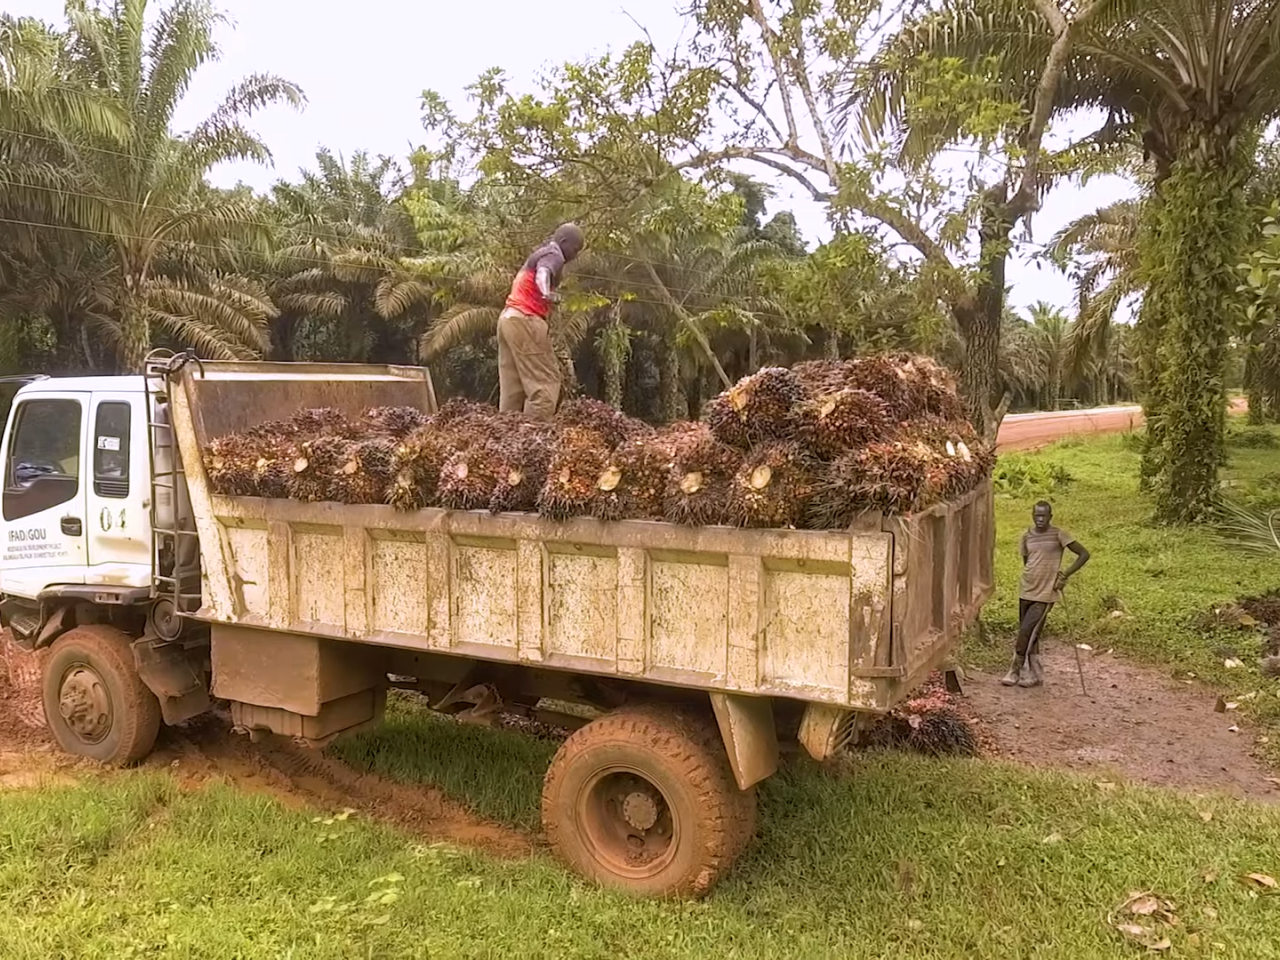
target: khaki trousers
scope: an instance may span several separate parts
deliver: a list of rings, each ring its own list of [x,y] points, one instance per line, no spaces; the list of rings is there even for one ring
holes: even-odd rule
[[[499,409],[504,412],[521,412],[542,420],[551,420],[558,404],[562,382],[562,372],[550,340],[547,322],[540,318],[527,315],[508,307],[500,316],[497,327],[500,398]]]

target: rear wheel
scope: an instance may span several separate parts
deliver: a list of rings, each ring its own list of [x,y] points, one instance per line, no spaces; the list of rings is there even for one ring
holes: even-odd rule
[[[701,896],[709,892],[742,852],[754,829],[755,793],[739,791],[713,725],[705,717],[676,708],[648,706],[622,709],[590,723],[567,739],[551,764],[545,780],[542,805],[543,824],[554,851],[573,870],[604,885],[643,895]]]
[[[110,765],[128,765],[145,757],[153,747],[162,719],[158,700],[137,674],[129,637],[116,629],[97,624],[75,628],[54,642],[44,668],[43,691],[44,708],[49,727],[60,747],[69,753],[88,757]]]

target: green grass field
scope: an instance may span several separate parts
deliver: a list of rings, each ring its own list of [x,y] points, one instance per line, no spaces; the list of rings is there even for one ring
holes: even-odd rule
[[[514,863],[418,842],[353,817],[327,825],[269,800],[220,786],[185,794],[164,774],[104,777],[77,787],[14,792],[0,806],[0,950],[6,960],[65,958],[317,958],[838,957],[842,958],[1129,957],[1141,952],[1108,926],[1108,914],[1132,893],[1149,890],[1172,902],[1180,925],[1161,929],[1179,955],[1251,958],[1279,957],[1280,897],[1242,876],[1280,874],[1280,811],[1231,801],[1197,801],[1139,789],[1106,790],[1087,782],[990,763],[889,756],[863,758],[839,777],[802,766],[773,779],[763,792],[762,840],[710,900],[699,903],[638,902],[591,889],[569,877],[542,854]],[[503,777],[497,765],[482,774],[487,782]]]
[[[1280,958],[1280,891],[1245,877],[1280,877],[1280,809],[1239,801],[1197,798],[1040,772],[992,761],[938,760],[888,754],[859,757],[839,772],[796,761],[762,787],[760,840],[709,900],[699,903],[637,902],[580,884],[541,852],[523,860],[503,860],[435,844],[335,811],[298,810],[224,784],[186,791],[164,773],[85,774],[79,786],[0,792],[0,960],[163,958],[343,960],[350,958],[964,958],[1126,958],[1149,953],[1108,925],[1112,912],[1134,893],[1149,891],[1172,904],[1177,925],[1163,926],[1141,916],[1115,919],[1148,923],[1176,957]],[[1218,603],[1280,585],[1280,572],[1272,562],[1237,559],[1207,532],[1151,528],[1134,479],[1138,459],[1124,439],[1112,437],[1060,445],[1036,457],[1066,465],[1076,481],[1052,495],[1060,519],[1096,556],[1055,618],[1055,633],[1237,685],[1262,683],[1252,665],[1226,672],[1217,653],[1225,643],[1249,650],[1257,638],[1225,627],[1206,631],[1196,618]],[[555,745],[428,717],[399,699],[380,730],[337,743],[331,751],[358,769],[443,789],[479,814],[532,832],[537,828],[540,779]],[[1034,496],[998,502],[1000,594],[989,608],[989,646],[970,648],[975,657],[1003,656],[1013,619],[1017,537],[1028,516]],[[1253,483],[1280,469],[1280,449],[1235,449],[1230,475]]]

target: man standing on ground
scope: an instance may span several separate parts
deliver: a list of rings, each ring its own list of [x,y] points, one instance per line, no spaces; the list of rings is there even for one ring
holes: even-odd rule
[[[1001,681],[1005,686],[1035,687],[1043,684],[1043,673],[1039,653],[1040,636],[1049,612],[1054,604],[1060,600],[1067,581],[1090,560],[1089,551],[1065,531],[1052,525],[1052,506],[1042,500],[1033,507],[1033,525],[1021,536],[1020,549],[1023,565],[1020,583],[1019,624],[1015,657],[1008,673]],[[1065,572],[1060,568],[1067,549],[1077,556],[1074,562]]]
[[[553,350],[547,321],[554,303],[559,301],[558,288],[565,265],[576,258],[584,247],[583,232],[575,224],[567,223],[557,228],[551,239],[532,253],[515,277],[506,305],[498,321],[498,358],[501,412],[522,412],[547,421],[554,415],[561,391],[562,375],[560,364]]]

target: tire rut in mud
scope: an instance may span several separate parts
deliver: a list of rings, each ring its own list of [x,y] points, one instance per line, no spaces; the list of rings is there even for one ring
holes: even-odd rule
[[[406,784],[357,770],[313,748],[298,745],[284,738],[265,736],[256,743],[232,731],[228,717],[209,714],[180,728],[171,729],[146,766],[169,767],[181,783],[195,788],[218,778],[246,791],[268,795],[291,806],[332,810],[349,808],[374,821],[385,823],[427,839],[478,848],[499,856],[517,857],[529,854],[536,847],[533,838],[513,828],[482,819],[432,786]]]

